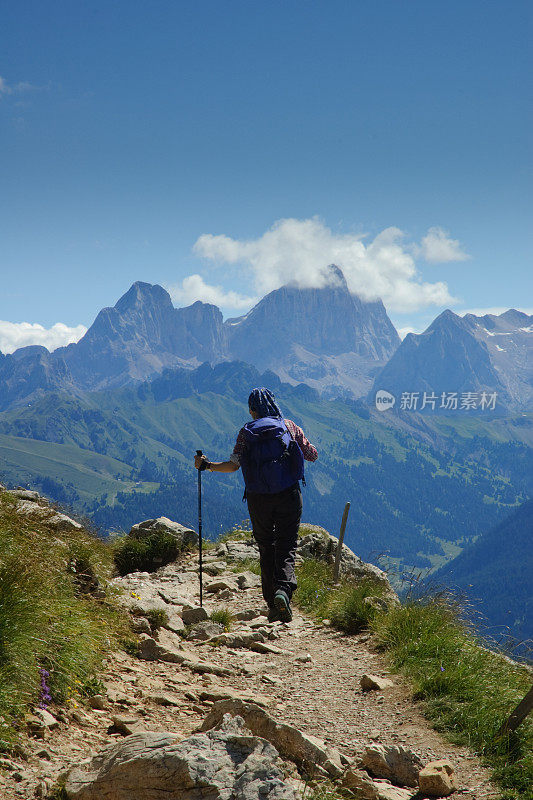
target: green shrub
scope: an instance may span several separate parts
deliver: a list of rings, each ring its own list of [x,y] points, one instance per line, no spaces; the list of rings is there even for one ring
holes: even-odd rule
[[[232,613],[229,608],[224,607],[224,608],[217,609],[211,612],[210,617],[211,620],[220,624],[223,625],[225,630],[229,632],[234,618]]]
[[[180,546],[175,537],[165,532],[159,532],[142,539],[137,539],[127,536],[122,539],[115,545],[114,560],[118,573],[123,576],[136,571],[152,572],[176,559],[180,553]]]
[[[149,609],[145,616],[150,625],[152,632],[156,631],[168,624],[169,620],[167,612],[163,609]]]

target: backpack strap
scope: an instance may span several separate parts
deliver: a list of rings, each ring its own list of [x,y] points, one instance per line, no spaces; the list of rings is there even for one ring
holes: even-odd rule
[[[289,434],[289,435],[293,441],[297,443],[284,418],[282,418],[285,427]],[[303,472],[301,480],[302,485],[306,488],[306,485],[305,472]]]

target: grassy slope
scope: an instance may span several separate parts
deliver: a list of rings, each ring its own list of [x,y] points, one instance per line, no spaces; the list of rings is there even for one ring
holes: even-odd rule
[[[111,548],[85,531],[74,530],[62,533],[37,517],[31,518],[17,513],[15,500],[6,492],[0,492],[0,746],[7,750],[16,740],[18,731],[23,729],[24,716],[29,708],[42,704],[55,706],[76,703],[79,697],[97,687],[97,676],[103,655],[127,629],[125,619],[106,595],[99,597],[81,590],[96,576],[102,589],[112,570],[112,555]],[[40,684],[43,678],[47,690]],[[51,698],[45,697],[48,688]]]
[[[335,627],[351,634],[369,625],[374,634],[376,644],[384,651],[392,669],[405,675],[412,684],[414,697],[423,700],[426,714],[436,727],[453,741],[465,744],[481,755],[494,772],[494,777],[502,787],[501,800],[515,798],[530,800],[533,796],[533,719],[529,718],[514,734],[499,739],[496,735],[500,727],[531,686],[531,671],[481,647],[475,629],[463,621],[462,609],[444,595],[430,595],[417,599],[409,599],[401,605],[384,611],[375,605],[369,607],[363,600],[370,595],[379,595],[379,588],[343,579],[339,587],[333,587],[331,566],[309,559],[297,569],[298,585],[294,602],[319,620],[328,618]]]
[[[36,475],[45,475],[61,483],[72,484],[83,500],[95,498],[105,493],[131,490],[137,482],[131,479],[132,468],[120,460],[69,444],[60,444],[0,434],[0,461],[3,473],[7,475],[16,475],[21,483],[31,483]],[[147,483],[142,488],[147,491],[153,490],[156,485]]]

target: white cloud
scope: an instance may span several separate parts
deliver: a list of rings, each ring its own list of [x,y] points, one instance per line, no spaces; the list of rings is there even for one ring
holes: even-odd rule
[[[323,287],[328,281],[327,265],[335,263],[343,270],[350,290],[367,300],[381,298],[388,309],[401,312],[414,310],[430,305],[443,306],[458,301],[450,295],[446,282],[423,282],[418,274],[412,245],[404,244],[404,233],[394,226],[386,229],[365,245],[362,234],[335,234],[318,217],[308,219],[283,219],[278,221],[259,238],[248,240],[239,240],[223,235],[202,234],[194,245],[194,253],[214,262],[229,264],[239,264],[250,271],[258,296],[292,281],[301,287]]]
[[[499,315],[512,308],[528,315],[533,315],[533,308],[531,307],[527,308],[518,306],[494,306],[490,307],[483,307],[464,309],[453,309],[456,314],[460,316],[464,316],[467,314],[472,314],[476,316],[483,316],[488,314]]]
[[[36,88],[26,81],[22,81],[15,84],[10,84],[0,75],[0,97],[14,94],[22,92],[29,91]]]
[[[193,274],[183,279],[181,284],[168,289],[173,300],[181,305],[188,305],[198,300],[216,305],[227,309],[244,310],[248,309],[257,302],[257,298],[248,297],[231,290],[227,291],[219,286],[214,286],[207,284],[199,274]]]
[[[401,340],[402,339],[403,340],[408,333],[412,333],[417,334],[423,332],[410,326],[404,326],[406,327],[401,327],[397,329],[398,334]]]
[[[458,240],[451,239],[446,231],[437,225],[428,229],[427,235],[422,238],[420,247],[416,249],[418,254],[422,256],[426,261],[442,263],[461,261],[467,260],[471,257],[463,251]]]
[[[41,345],[51,351],[57,348],[79,340],[87,330],[86,326],[80,325],[70,327],[62,323],[56,323],[48,329],[37,323],[30,323],[26,322],[16,323],[0,320],[0,352],[5,354],[10,353],[19,348],[31,345]]]

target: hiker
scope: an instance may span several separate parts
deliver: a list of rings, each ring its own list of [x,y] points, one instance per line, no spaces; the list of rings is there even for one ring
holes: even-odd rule
[[[217,462],[208,461],[205,455],[195,457],[195,466],[198,470],[205,461],[205,468],[215,472],[229,473],[242,468],[245,485],[243,500],[246,498],[254,536],[259,548],[263,598],[269,607],[268,620],[290,622],[292,618],[290,600],[297,586],[294,568],[299,527],[302,511],[302,496],[299,481],[304,479],[304,460],[315,461],[319,457],[316,448],[307,440],[302,429],[290,419],[284,419],[272,393],[263,386],[252,390],[247,401],[252,420],[240,429],[229,461]]]

